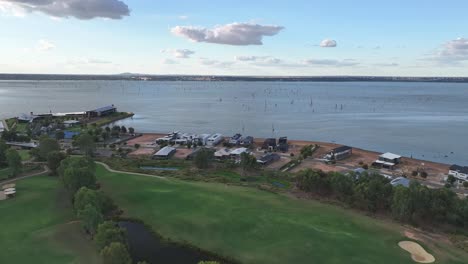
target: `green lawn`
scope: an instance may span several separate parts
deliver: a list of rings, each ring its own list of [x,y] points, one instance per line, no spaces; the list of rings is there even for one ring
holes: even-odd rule
[[[99,258],[92,244],[81,232],[81,227],[79,223],[73,221],[73,213],[67,196],[61,192],[58,179],[46,176],[38,176],[17,182],[17,197],[10,200],[0,201],[0,263],[38,264],[42,263],[46,264],[79,263],[99,263]]]
[[[397,225],[384,223],[362,215],[333,206],[311,201],[303,201],[253,189],[212,183],[186,182],[172,179],[167,180],[107,172],[102,166],[97,166],[98,178],[104,189],[125,212],[127,216],[138,218],[144,221],[164,236],[179,241],[187,241],[204,249],[235,258],[244,263],[355,263],[414,263],[406,252],[400,249],[396,243],[403,238]],[[437,247],[429,250],[443,253],[434,255],[438,259],[437,263],[464,263],[463,258],[468,259],[468,255],[455,250]],[[458,257],[449,257],[455,251]]]

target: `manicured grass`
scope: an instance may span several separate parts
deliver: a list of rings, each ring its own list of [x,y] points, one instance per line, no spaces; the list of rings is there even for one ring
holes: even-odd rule
[[[311,201],[298,200],[284,196],[261,191],[253,188],[246,188],[213,183],[187,182],[172,179],[167,180],[107,172],[102,166],[98,166],[97,173],[103,189],[125,212],[126,216],[138,218],[150,225],[163,236],[179,241],[186,241],[201,248],[234,258],[244,263],[407,263],[413,263],[409,255],[398,247],[397,243],[403,239],[399,229],[392,223],[390,228],[384,223],[362,215],[333,206]],[[457,263],[446,258],[442,263]],[[463,263],[461,258],[458,263]]]
[[[99,263],[99,258],[91,242],[81,232],[80,224],[73,221],[73,212],[70,206],[69,199],[65,193],[60,193],[59,179],[46,176],[38,176],[17,182],[17,197],[0,202],[0,263],[22,263],[26,264],[35,263],[59,264],[66,263]]]

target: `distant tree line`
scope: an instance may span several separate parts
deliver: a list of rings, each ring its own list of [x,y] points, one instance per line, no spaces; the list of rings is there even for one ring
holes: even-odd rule
[[[354,208],[367,211],[374,213],[378,212],[391,215],[397,220],[415,225],[451,225],[457,227],[468,228],[468,198],[463,199],[459,199],[455,193],[448,188],[430,189],[415,181],[411,182],[409,187],[405,187],[401,186],[393,187],[388,179],[378,174],[369,174],[365,173],[358,176],[354,174],[345,175],[340,173],[327,173],[320,171],[310,170],[306,170],[298,173],[296,184],[300,190],[320,196],[338,200]]]

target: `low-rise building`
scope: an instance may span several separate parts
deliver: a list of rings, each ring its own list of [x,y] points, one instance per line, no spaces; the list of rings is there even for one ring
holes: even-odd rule
[[[229,158],[231,153],[230,152],[228,149],[223,148],[218,150],[214,153],[215,158],[219,160],[221,160]]]
[[[166,146],[161,149],[153,155],[153,158],[158,159],[168,159],[173,156],[176,151],[176,149],[172,147],[168,146]]]
[[[452,175],[453,176],[459,180],[464,181],[468,181],[468,166],[461,166],[454,164],[449,169],[449,171],[448,175]]]
[[[242,135],[238,133],[236,134],[229,139],[229,144],[234,145],[239,145],[241,141],[242,137]]]
[[[87,111],[86,110],[86,114],[89,118],[106,116],[117,112],[117,108],[113,105],[109,105],[107,106],[101,107],[93,110]]]
[[[198,136],[198,142],[202,144],[204,146],[206,146],[208,143],[208,139],[209,139],[211,135],[209,134],[201,134],[199,135]]]
[[[270,150],[271,151],[276,150],[276,146],[277,146],[276,142],[276,138],[266,138],[262,146],[262,149]]]
[[[254,138],[251,136],[246,136],[241,139],[240,144],[241,145],[245,147],[247,147],[251,146],[254,142]]]
[[[207,140],[207,146],[215,146],[222,142],[224,139],[222,135],[223,134],[218,133],[211,135]]]
[[[63,125],[67,128],[75,126],[80,124],[80,121],[76,120],[67,120],[63,122]]]
[[[391,185],[395,187],[398,186],[409,187],[410,183],[410,180],[404,177],[398,177],[394,179],[390,182]]]
[[[230,156],[233,158],[239,158],[243,153],[247,153],[248,151],[248,149],[244,147],[239,148],[235,149],[230,152]]]
[[[342,160],[347,158],[351,156],[352,154],[352,148],[348,146],[342,146],[335,148],[332,150],[326,155],[325,154],[325,159],[330,161],[337,160]]]
[[[401,158],[403,158],[399,155],[387,152],[379,156],[379,159],[375,161],[372,165],[378,167],[380,167],[390,169],[394,169],[395,166],[401,163]]]
[[[275,153],[267,153],[258,159],[257,162],[258,163],[265,166],[266,165],[268,165],[276,161],[280,160],[281,156]]]

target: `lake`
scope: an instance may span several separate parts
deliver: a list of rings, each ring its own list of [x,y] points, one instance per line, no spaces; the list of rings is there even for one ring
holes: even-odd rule
[[[468,165],[468,84],[460,83],[355,82],[185,82],[179,81],[165,82],[123,81],[0,81],[0,119],[34,111],[35,113],[81,111],[115,103],[120,111],[135,112],[135,117],[118,123],[133,127],[140,132],[167,132],[178,130],[183,132],[210,133],[220,132],[226,135],[232,135],[237,132],[258,137],[287,136],[291,139],[298,139],[334,142],[381,152],[392,152],[403,155],[440,162]]]

